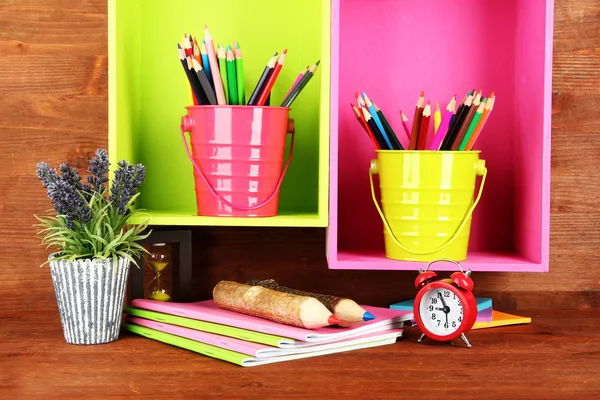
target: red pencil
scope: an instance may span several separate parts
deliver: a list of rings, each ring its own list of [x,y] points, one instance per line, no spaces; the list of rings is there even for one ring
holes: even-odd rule
[[[357,107],[350,103],[351,106],[359,122],[363,128],[367,133],[376,149],[379,150],[380,148],[379,144],[377,142],[364,117]]]
[[[426,145],[429,126],[431,115],[431,108],[429,100],[423,111],[421,120],[418,138],[417,149],[420,150],[425,150]]]
[[[408,125],[408,119],[404,113],[400,110],[400,111],[402,122],[403,127],[406,135],[409,140],[411,135],[409,126]]]
[[[287,51],[286,48],[278,59],[274,69],[266,83],[264,88],[259,97],[256,104],[258,106],[263,106],[265,103],[279,74],[284,64],[285,59]]]
[[[424,92],[422,91],[420,96],[416,104],[413,122],[408,150],[416,150],[417,146],[419,133],[422,116],[422,112],[424,107]]]

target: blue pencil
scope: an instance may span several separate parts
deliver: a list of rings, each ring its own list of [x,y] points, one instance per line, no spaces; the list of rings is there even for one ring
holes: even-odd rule
[[[211,71],[210,66],[210,64],[207,52],[205,40],[203,38],[201,45],[201,51],[202,61],[203,67],[208,78],[208,80],[210,84],[214,91],[214,85]]]
[[[391,143],[390,139],[389,139],[381,121],[373,104],[368,97],[364,91],[363,96],[368,109],[372,117],[380,131],[388,147],[388,149],[393,150],[394,148]]]

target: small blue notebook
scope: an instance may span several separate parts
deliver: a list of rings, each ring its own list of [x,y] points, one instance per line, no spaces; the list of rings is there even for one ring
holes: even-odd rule
[[[414,299],[407,300],[397,303],[390,305],[390,309],[413,311],[413,303]],[[476,298],[477,303],[478,313],[489,308],[492,308],[492,298]]]

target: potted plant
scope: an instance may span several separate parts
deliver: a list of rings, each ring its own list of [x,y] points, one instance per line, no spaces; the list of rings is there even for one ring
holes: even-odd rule
[[[133,206],[145,177],[145,167],[141,164],[133,165],[124,160],[119,162],[111,184],[108,177],[110,163],[106,150],[98,149],[90,162],[86,184],[76,170],[65,163],[60,164],[58,172],[43,161],[37,165],[37,175],[46,189],[54,207],[48,216],[36,217],[42,230],[37,234],[43,234],[42,244],[56,249],[42,266],[49,263],[63,331],[67,344],[97,344],[110,342],[118,339],[124,298],[130,263],[147,251],[137,241],[147,237],[150,233],[144,233],[148,223],[132,225],[127,222],[133,215],[140,212]]]

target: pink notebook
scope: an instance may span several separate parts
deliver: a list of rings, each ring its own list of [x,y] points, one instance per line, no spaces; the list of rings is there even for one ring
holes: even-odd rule
[[[158,322],[137,317],[128,317],[127,321],[132,323],[193,340],[259,358],[275,357],[324,351],[329,351],[350,346],[354,349],[360,348],[374,342],[379,342],[385,340],[394,340],[402,335],[403,330],[398,328],[394,329],[390,329],[380,332],[363,335],[351,338],[323,344],[316,344],[306,347],[290,349],[285,349],[214,334],[174,325]]]
[[[333,326],[314,329],[308,329],[282,324],[264,319],[222,309],[215,305],[213,300],[190,303],[163,302],[145,299],[137,299],[132,302],[133,307],[209,322],[241,328],[264,333],[271,334],[313,343],[327,342],[365,334],[377,327],[388,326],[412,319],[413,313],[408,311],[391,309],[382,307],[361,306],[376,317],[374,320],[358,323],[346,328]]]

